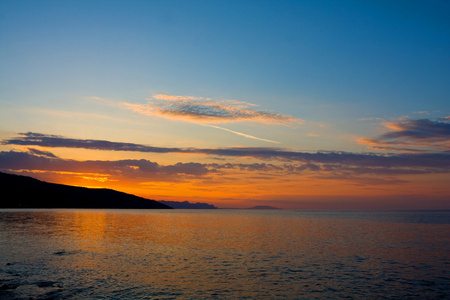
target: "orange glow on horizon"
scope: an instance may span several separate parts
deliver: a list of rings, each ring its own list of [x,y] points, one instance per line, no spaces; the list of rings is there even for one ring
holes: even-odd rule
[[[65,172],[64,179],[58,182],[63,184],[95,188],[108,188],[155,200],[205,202],[222,207],[248,207],[258,199],[270,203],[267,205],[278,206],[276,201],[284,199],[294,199],[298,197],[298,205],[290,204],[290,208],[301,207],[303,199],[338,199],[343,199],[347,197],[354,198],[369,198],[380,197],[380,205],[391,195],[428,195],[432,198],[448,195],[448,188],[446,184],[450,179],[450,175],[443,176],[439,175],[432,176],[426,181],[418,176],[404,176],[406,182],[399,184],[386,184],[378,183],[374,185],[353,182],[349,180],[339,179],[319,179],[296,176],[281,179],[253,179],[247,174],[241,174],[232,179],[221,179],[221,175],[206,179],[193,179],[180,182],[167,182],[160,181],[144,182],[131,178],[99,180],[94,177],[76,173]],[[338,200],[329,200],[335,202],[338,206]]]

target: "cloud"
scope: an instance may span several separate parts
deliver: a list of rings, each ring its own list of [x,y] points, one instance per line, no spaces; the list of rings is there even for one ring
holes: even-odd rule
[[[242,147],[220,148],[178,148],[156,147],[141,144],[114,142],[102,140],[95,140],[73,139],[55,135],[49,135],[38,133],[29,132],[20,134],[20,136],[10,139],[3,140],[2,144],[8,145],[37,146],[51,148],[63,147],[66,148],[78,148],[94,150],[111,151],[125,151],[149,153],[173,153],[196,154],[227,157],[248,157],[265,160],[279,161],[289,163],[301,163],[315,165],[339,166],[339,169],[355,167],[364,168],[371,168],[375,171],[383,169],[385,170],[394,169],[413,169],[417,171],[427,170],[427,172],[449,172],[450,164],[450,153],[410,153],[390,154],[358,153],[330,151],[320,151],[312,153],[294,151],[282,148],[266,147]]]
[[[356,173],[352,174],[348,174],[343,176],[342,175],[330,174],[315,176],[311,177],[319,180],[329,180],[346,182],[353,185],[359,186],[390,185],[397,185],[401,184],[408,183],[408,181],[398,179],[394,177],[385,177],[381,178],[377,177],[360,176],[361,174]]]
[[[238,135],[243,136],[247,138],[258,140],[271,143],[280,144],[280,142],[275,141],[267,139],[265,139],[257,137],[239,132],[235,131],[225,128],[213,125],[204,125],[214,128],[219,129],[233,133]]]
[[[385,122],[383,124],[389,131],[373,139],[367,139],[363,138],[358,140],[361,144],[369,145],[373,149],[409,152],[430,151],[450,151],[450,128],[449,117],[438,118],[439,121],[435,121],[427,119],[419,119],[405,120],[397,122]]]
[[[266,148],[264,149],[239,149],[221,149],[222,153],[236,157],[246,156],[261,159],[261,162],[251,163],[234,162],[218,163],[182,162],[166,165],[144,159],[100,160],[76,160],[57,157],[52,153],[35,149],[30,149],[26,152],[8,151],[0,152],[0,171],[32,175],[38,173],[40,179],[60,183],[63,177],[70,182],[80,181],[84,184],[95,182],[96,187],[99,183],[106,184],[110,182],[125,182],[129,184],[138,184],[154,182],[205,184],[209,185],[215,183],[220,185],[225,182],[258,181],[262,184],[266,183],[283,182],[300,183],[305,180],[319,183],[336,182],[343,185],[367,187],[371,186],[409,184],[409,177],[399,177],[405,175],[450,174],[450,154],[403,154],[386,156],[370,154],[338,153],[310,153],[292,152]],[[197,149],[198,153],[203,153],[208,149]],[[274,161],[274,155],[278,155]]]
[[[357,142],[364,145],[368,145],[369,149],[377,150],[390,151],[410,152],[411,153],[420,153],[424,152],[423,149],[415,149],[403,147],[398,147],[399,143],[397,142],[389,142],[381,141],[376,139],[360,138]]]
[[[111,150],[166,153],[170,152],[221,156],[234,158],[249,157],[260,160],[263,162],[247,164],[241,162],[211,163],[188,162],[169,165],[161,165],[156,162],[143,159],[138,160],[134,159],[112,161],[94,160],[84,161],[59,158],[50,152],[29,147],[28,152],[0,152],[0,170],[16,171],[25,170],[29,172],[51,172],[76,174],[76,176],[99,178],[103,180],[128,180],[132,177],[134,181],[169,181],[173,182],[218,175],[245,174],[249,177],[249,172],[292,180],[298,176],[304,176],[324,180],[337,180],[362,184],[374,183],[403,183],[404,181],[394,177],[404,175],[439,174],[450,173],[450,153],[419,153],[415,154],[405,153],[385,155],[368,153],[330,152],[305,153],[276,148],[225,148],[221,149],[181,148],[161,148],[135,144],[90,140],[65,139],[59,136],[28,133],[19,138],[3,141],[4,144],[30,145],[50,147],[69,147],[102,150]],[[383,180],[375,177],[382,176]]]
[[[385,126],[394,131],[386,133],[381,136],[381,138],[386,139],[399,139],[403,138],[417,140],[435,140],[440,141],[447,140],[450,136],[450,123],[446,122],[442,122],[432,121],[428,119],[417,119],[413,120],[409,120],[402,122],[397,122],[385,123]]]
[[[204,164],[196,163],[177,163],[173,165],[163,165],[143,159],[137,160],[123,160],[111,161],[89,160],[85,161],[66,159],[48,155],[46,156],[36,155],[34,151],[24,152],[8,151],[10,152],[0,152],[0,170],[39,172],[52,172],[77,174],[80,178],[88,174],[100,174],[105,177],[113,176],[117,179],[131,179],[129,178],[159,181],[178,181],[186,178],[199,177],[204,176],[210,172]]]
[[[57,158],[53,153],[46,151],[42,151],[37,149],[29,148],[28,150],[29,152],[38,156],[53,158]]]
[[[259,163],[245,164],[239,163],[235,164],[229,163],[220,164],[215,163],[211,164],[208,164],[208,167],[212,168],[214,170],[223,170],[221,169],[230,170],[252,171],[259,172],[266,172],[281,171],[285,172],[290,170],[282,166],[278,166],[273,164]]]
[[[77,148],[95,150],[125,151],[140,152],[165,153],[181,152],[186,151],[180,148],[173,148],[155,147],[138,144],[130,143],[114,142],[103,140],[77,139],[66,138],[62,136],[42,134],[40,133],[26,132],[28,133],[19,133],[20,136],[12,139],[2,141],[2,144],[13,145],[31,146],[52,147]]]
[[[293,124],[299,125],[304,123],[303,120],[290,116],[268,111],[255,110],[256,105],[250,103],[232,100],[214,100],[210,98],[187,96],[166,95],[158,94],[149,99],[147,104],[141,104],[123,103],[124,107],[131,110],[145,115],[156,116],[198,123],[214,124],[221,123],[226,123],[242,121],[250,121],[268,124],[290,125]]]
[[[396,168],[377,166],[349,166],[345,163],[297,163],[281,164],[259,163],[246,164],[240,163],[226,163],[222,164],[214,163],[205,164],[196,162],[180,163],[169,165],[161,165],[155,162],[143,159],[138,160],[134,159],[110,161],[92,160],[84,161],[60,158],[53,155],[40,156],[33,151],[25,152],[8,151],[10,152],[0,152],[0,170],[8,171],[42,173],[48,172],[53,173],[74,175],[83,178],[99,178],[103,181],[113,180],[154,181],[163,181],[176,182],[199,178],[207,178],[212,175],[221,175],[241,173],[242,174],[256,173],[262,175],[268,175],[280,178],[291,175],[299,175],[322,180],[338,180],[346,182],[365,183],[363,184],[401,183],[405,182],[392,176],[402,175],[435,173],[449,173],[449,168],[418,167],[413,166]],[[380,175],[384,178],[373,178]]]
[[[383,155],[371,153],[330,152],[318,152],[312,153],[298,152],[274,148],[227,148],[223,149],[201,149],[200,151],[207,154],[216,155],[240,157],[251,157],[261,159],[279,160],[289,162],[299,162],[315,164],[340,165],[348,168],[352,166],[369,167],[376,169],[388,168],[430,168],[447,172],[450,165],[450,154],[446,153],[427,153],[409,154]]]
[[[318,137],[321,135],[314,133],[308,133],[307,136],[310,137]]]

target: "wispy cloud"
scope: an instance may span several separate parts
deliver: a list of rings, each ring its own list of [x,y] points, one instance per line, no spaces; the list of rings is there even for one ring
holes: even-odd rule
[[[142,114],[199,123],[216,124],[243,121],[249,121],[267,124],[292,125],[304,124],[303,120],[290,116],[268,111],[256,110],[257,105],[245,102],[233,100],[214,100],[210,98],[187,96],[165,95],[159,94],[154,96],[145,104],[141,104],[123,103],[124,107]]]
[[[205,126],[223,130],[229,132],[248,138],[262,141],[271,143],[280,144],[280,142],[275,141],[267,139],[265,139],[257,137],[247,134],[235,131],[225,128],[214,125],[211,125],[205,124]]]
[[[450,151],[450,125],[448,116],[443,118],[438,118],[442,121],[436,121],[425,119],[401,120],[398,122],[384,122],[383,125],[389,131],[376,138],[370,139],[365,138],[359,139],[360,143],[369,145],[372,149],[393,151],[414,152],[425,151],[429,150],[436,151]]]

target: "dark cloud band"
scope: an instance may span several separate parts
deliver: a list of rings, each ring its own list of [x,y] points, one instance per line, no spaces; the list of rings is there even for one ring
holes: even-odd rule
[[[374,149],[383,150],[409,152],[427,151],[427,149],[431,149],[441,151],[450,151],[450,123],[448,118],[440,118],[436,121],[427,119],[416,119],[397,122],[392,122],[384,123],[384,126],[390,130],[374,139],[359,139],[360,142],[368,145]]]
[[[272,148],[268,147],[254,148],[250,147],[220,148],[176,148],[156,147],[139,144],[129,143],[114,142],[102,140],[95,140],[73,139],[59,136],[28,132],[14,138],[1,141],[5,145],[39,146],[50,148],[64,147],[65,148],[75,148],[108,151],[127,151],[149,153],[178,153],[199,154],[215,156],[242,157],[251,157],[259,159],[274,160],[288,163],[299,162],[313,165],[318,164],[338,165],[350,167],[369,168],[382,168],[386,169],[393,168],[433,169],[448,172],[450,165],[450,153],[446,152],[442,153],[404,153],[387,155],[370,153],[328,152],[318,152],[312,153],[291,151],[281,148]],[[34,149],[34,154],[39,154],[39,150]],[[50,157],[51,153],[45,154]]]

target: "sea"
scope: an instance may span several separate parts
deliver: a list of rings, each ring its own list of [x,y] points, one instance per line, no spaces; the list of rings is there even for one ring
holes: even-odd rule
[[[450,211],[312,211],[290,210],[159,210],[1,209],[0,214],[0,299],[450,299]]]

